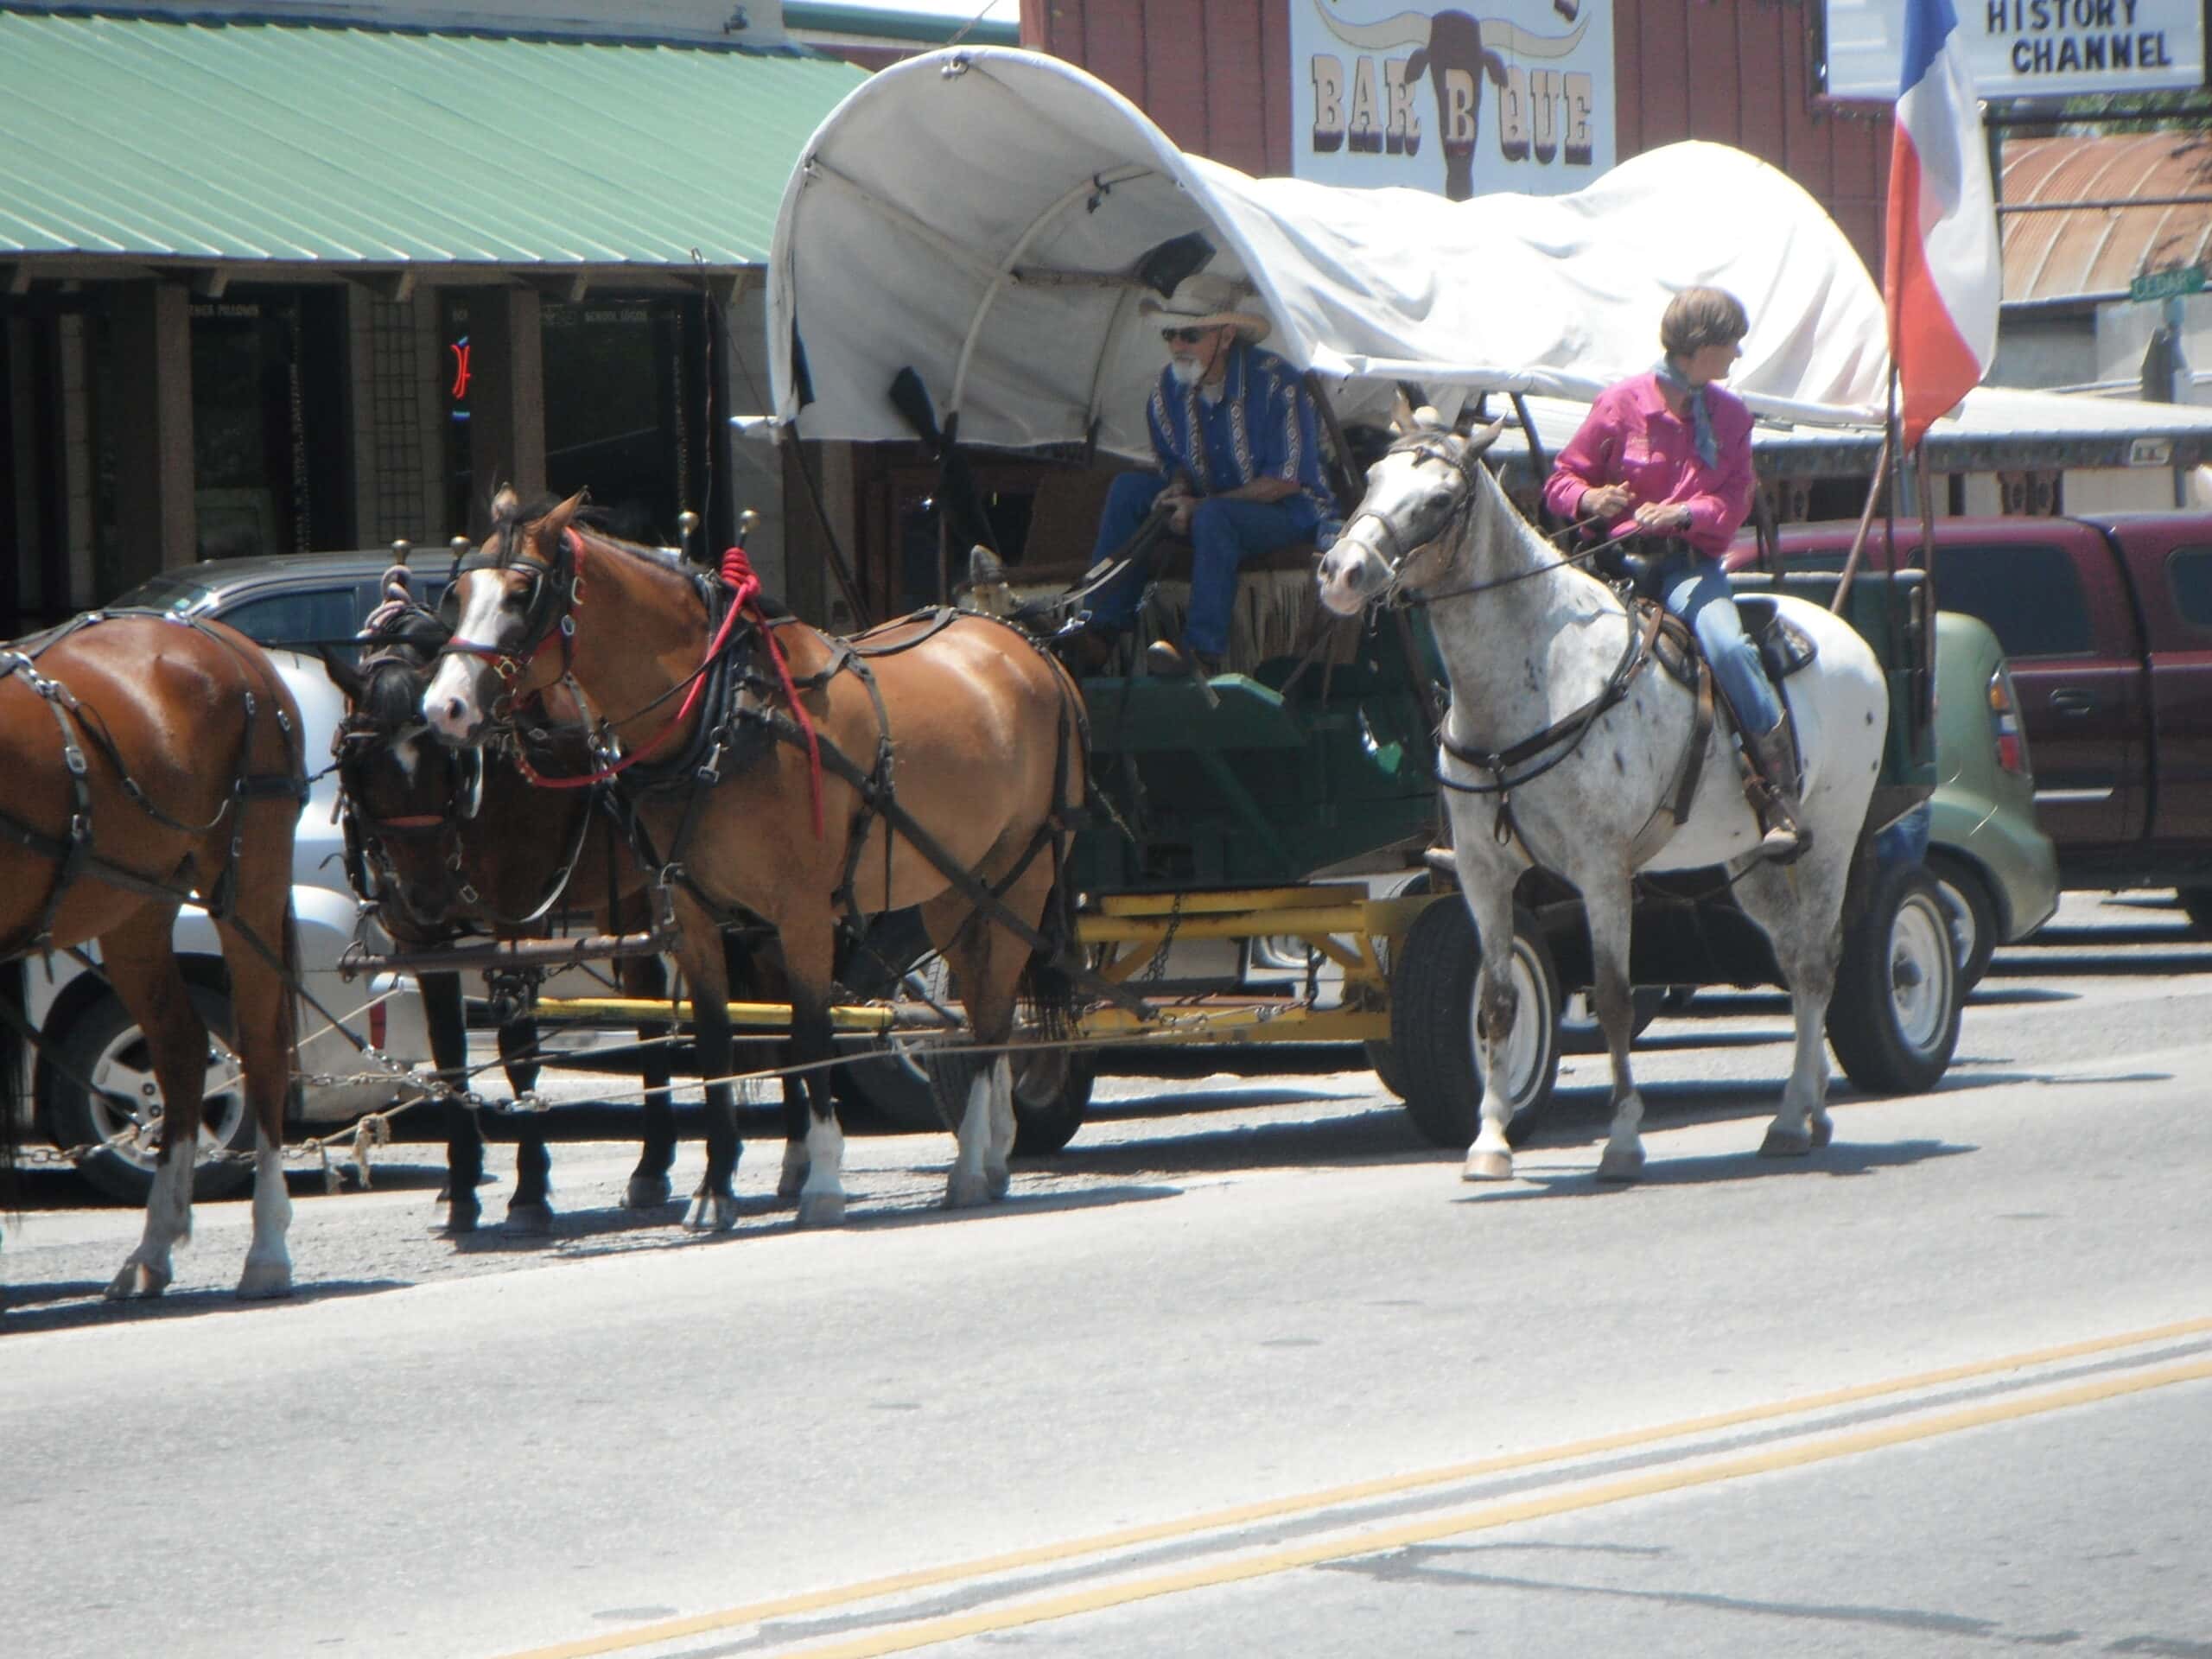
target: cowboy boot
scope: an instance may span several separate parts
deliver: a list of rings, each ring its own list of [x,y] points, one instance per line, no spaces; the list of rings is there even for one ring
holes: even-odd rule
[[[1747,779],[1746,794],[1759,817],[1764,834],[1757,854],[1770,861],[1789,862],[1809,849],[1812,836],[1801,823],[1797,796],[1799,776],[1792,735],[1785,718],[1764,734],[1744,734],[1744,747],[1754,774]]]

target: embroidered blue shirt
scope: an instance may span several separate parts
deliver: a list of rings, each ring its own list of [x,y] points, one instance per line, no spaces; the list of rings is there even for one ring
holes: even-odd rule
[[[1219,397],[1208,398],[1198,385],[1182,385],[1165,369],[1147,405],[1147,423],[1154,450],[1167,482],[1184,474],[1200,496],[1221,493],[1264,476],[1295,480],[1301,494],[1286,498],[1287,503],[1309,502],[1319,519],[1334,516],[1334,500],[1325,479],[1315,405],[1287,360],[1241,340],[1232,346]]]

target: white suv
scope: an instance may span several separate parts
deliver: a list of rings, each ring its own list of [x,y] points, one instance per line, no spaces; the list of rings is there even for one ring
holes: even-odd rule
[[[337,964],[355,938],[360,910],[346,879],[334,773],[316,779],[297,828],[293,895],[304,983],[311,995],[385,1059],[369,1058],[309,1005],[301,1006],[298,1066],[304,1081],[287,1106],[294,1128],[309,1134],[339,1126],[412,1095],[404,1077],[429,1058],[428,1034],[419,996],[411,978],[342,979]],[[62,1148],[109,1142],[131,1124],[156,1122],[162,1105],[139,1030],[102,979],[61,954],[48,963],[35,956],[5,968],[5,988],[71,1069],[111,1095],[140,1103],[130,1115],[112,1098],[95,1096],[37,1056],[14,1052],[5,1058],[26,1086],[15,1091],[42,1133]],[[222,620],[269,645],[343,644],[372,601],[384,554],[338,554],[206,562],[165,574],[114,601],[113,607],[148,606]],[[248,1162],[212,1159],[219,1148],[251,1149],[254,1130],[228,1050],[218,1039],[210,1049],[208,1123],[194,1196],[206,1199],[242,1191],[251,1177]],[[270,656],[299,704],[309,774],[325,768],[345,703],[317,658],[297,650],[271,649]],[[213,1032],[222,1031],[229,1017],[219,944],[206,912],[188,906],[180,914],[174,937],[181,964]],[[116,1196],[142,1199],[151,1181],[154,1136],[142,1133],[86,1157],[79,1167],[89,1180]],[[389,949],[381,934],[371,934],[371,949]]]

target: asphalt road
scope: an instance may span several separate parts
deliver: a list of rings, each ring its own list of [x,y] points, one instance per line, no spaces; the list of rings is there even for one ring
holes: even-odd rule
[[[748,1149],[740,1233],[712,1241],[607,1210],[628,1165],[621,1148],[556,1147],[562,1217],[552,1241],[447,1243],[423,1230],[435,1173],[423,1147],[388,1153],[370,1192],[302,1200],[293,1236],[302,1294],[288,1305],[241,1308],[226,1296],[244,1241],[237,1206],[211,1206],[163,1303],[117,1311],[91,1299],[137,1232],[135,1215],[36,1196],[2,1257],[12,1310],[0,1318],[0,1524],[12,1541],[9,1655],[887,1653],[932,1644],[1111,1653],[1980,1653],[2212,1655],[2212,1116],[2203,1103],[2212,955],[2162,908],[2072,900],[2043,946],[2000,954],[1938,1091],[1878,1103],[1837,1087],[1839,1144],[1801,1164],[1752,1155],[1787,1065],[1779,998],[1713,995],[1642,1046],[1650,1166],[1635,1191],[1597,1188],[1603,1063],[1571,1060],[1557,1111],[1510,1186],[1467,1187],[1359,1072],[1110,1081],[1097,1118],[1060,1160],[1017,1167],[1013,1198],[984,1215],[939,1212],[946,1137],[856,1139],[851,1226],[800,1235],[772,1204],[773,1147]]]

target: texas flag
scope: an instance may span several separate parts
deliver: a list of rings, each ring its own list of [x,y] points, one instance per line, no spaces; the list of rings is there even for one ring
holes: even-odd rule
[[[1980,105],[1951,0],[1904,0],[1903,69],[1896,113],[1889,188],[1885,283],[1891,354],[1899,373],[1904,447],[1910,450],[1936,417],[1948,410],[1981,379],[1995,355],[2001,282],[2001,261]]]

